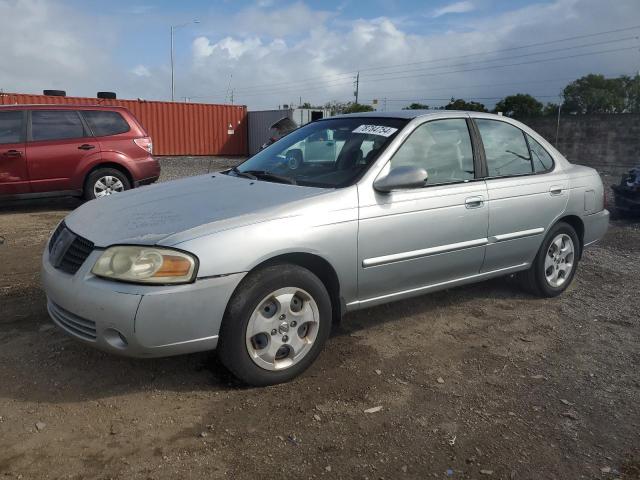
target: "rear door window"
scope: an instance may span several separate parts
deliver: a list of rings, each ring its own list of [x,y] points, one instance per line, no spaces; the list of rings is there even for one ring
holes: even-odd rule
[[[527,134],[527,139],[531,153],[533,161],[534,168],[536,173],[546,172],[552,170],[554,162],[551,156],[544,147],[529,135]]]
[[[113,111],[103,111],[85,110],[81,112],[95,136],[106,136],[115,135],[127,132],[130,130],[129,124],[127,122],[120,113]]]
[[[71,110],[34,110],[31,114],[32,136],[32,141],[57,140],[79,138],[87,136],[82,122],[77,111]]]
[[[24,141],[24,120],[23,122],[24,115],[22,111],[0,111],[0,144],[10,144],[19,143]]]
[[[514,126],[500,120],[476,119],[476,123],[480,132],[484,148],[489,177],[521,175],[533,173],[532,162],[523,131]]]

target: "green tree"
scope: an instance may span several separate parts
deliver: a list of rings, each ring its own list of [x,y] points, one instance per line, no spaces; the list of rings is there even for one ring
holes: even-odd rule
[[[549,102],[544,107],[542,113],[542,115],[547,116],[553,116],[558,114],[558,111],[559,105],[555,103]]]
[[[603,113],[621,113],[626,111],[627,103],[627,93],[628,83],[624,77],[612,79],[607,79],[602,75],[590,74],[576,80],[565,87],[563,92],[564,98],[564,103],[563,107],[568,111],[580,114]]]
[[[403,110],[420,110],[424,109],[425,110],[429,109],[429,106],[425,104],[419,103],[412,103],[408,106],[403,108]]]
[[[624,85],[626,99],[625,106],[625,112],[632,113],[640,113],[640,74],[638,74],[633,77],[623,76],[621,78]]]
[[[528,94],[518,94],[508,96],[496,103],[494,110],[494,112],[503,112],[504,115],[511,117],[523,118],[539,116],[543,111],[543,104],[535,99],[534,97]]]
[[[370,105],[361,104],[352,102],[349,102],[344,109],[342,113],[352,113],[369,112],[374,111],[374,108]]]
[[[462,99],[455,99],[452,97],[450,102],[443,108],[446,110],[461,110],[472,111],[487,112],[485,105],[481,103],[472,101],[468,102]]]

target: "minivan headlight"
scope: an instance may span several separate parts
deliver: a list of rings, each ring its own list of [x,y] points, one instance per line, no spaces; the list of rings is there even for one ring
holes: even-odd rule
[[[170,249],[141,246],[115,246],[107,248],[92,268],[92,274],[100,277],[127,282],[137,283],[168,284],[187,283],[193,281],[196,275],[197,259],[193,256],[181,251]]]

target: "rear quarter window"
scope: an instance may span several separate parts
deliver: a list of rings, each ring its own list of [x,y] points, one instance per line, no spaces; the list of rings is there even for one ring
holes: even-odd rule
[[[532,158],[535,172],[540,173],[549,171],[553,169],[554,162],[553,159],[543,146],[530,136],[531,135],[526,134],[527,139],[531,153]]]
[[[128,132],[130,130],[130,126],[120,113],[113,111],[100,111],[84,110],[82,114],[93,132],[94,135],[100,137],[120,134]]]

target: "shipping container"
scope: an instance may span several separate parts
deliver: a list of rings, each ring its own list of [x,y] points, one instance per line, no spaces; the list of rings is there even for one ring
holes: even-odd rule
[[[58,96],[32,95],[28,94],[0,93],[0,105],[23,104],[52,104],[103,105],[121,106],[131,110],[153,139],[155,155],[246,155],[248,151],[247,144],[247,106],[188,103],[136,100],[129,100]]]
[[[278,138],[278,133],[271,128],[275,123],[284,118],[290,118],[299,127],[311,122],[331,116],[331,111],[326,109],[305,109],[300,108],[296,109],[267,110],[259,111],[252,111],[248,112],[248,116],[249,154],[253,155],[259,151],[263,145],[269,141],[272,137]]]
[[[274,110],[254,111],[248,112],[247,116],[249,140],[248,139],[249,154],[253,155],[261,149],[262,145],[269,141],[270,137],[277,137],[276,133],[272,131],[271,126],[283,118],[291,118],[292,110],[284,109],[286,110]]]

